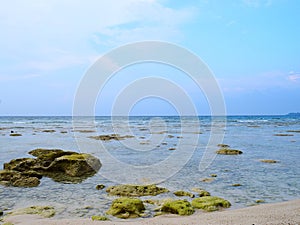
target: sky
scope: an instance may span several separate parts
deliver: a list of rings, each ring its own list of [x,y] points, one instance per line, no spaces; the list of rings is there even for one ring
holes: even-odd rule
[[[9,115],[72,115],[74,97],[81,81],[90,67],[102,56],[114,49],[132,42],[152,40],[173,43],[196,54],[211,70],[224,96],[227,114],[232,115],[248,115],[285,114],[291,112],[300,112],[300,2],[296,0],[228,0],[224,1],[212,0],[188,0],[184,1],[174,0],[91,0],[85,2],[78,0],[48,0],[42,1],[2,0],[0,10],[0,116]],[[167,79],[179,85],[191,98],[199,114],[210,114],[209,102],[202,91],[193,83],[187,74],[166,66],[149,64],[134,65],[117,72],[101,91],[95,104],[95,114],[100,115],[109,114],[115,99],[121,91],[141,76],[153,76]],[[166,115],[178,113],[175,104],[157,96],[141,99],[135,104],[129,113],[133,115]]]

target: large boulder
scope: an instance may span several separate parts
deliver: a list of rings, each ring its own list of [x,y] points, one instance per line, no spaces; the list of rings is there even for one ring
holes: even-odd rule
[[[157,185],[151,184],[153,185],[123,185],[111,186],[106,189],[106,192],[112,195],[123,196],[131,197],[148,196],[155,196],[159,194],[169,192],[169,190],[165,188],[159,187],[155,186]]]
[[[4,164],[4,169],[0,175],[0,183],[11,186],[20,186],[22,187],[39,186],[39,180],[44,176],[49,177],[58,182],[78,183],[98,172],[101,166],[100,160],[92,155],[83,153],[78,153],[70,151],[65,151],[58,149],[34,149],[28,153],[38,158],[26,158],[14,159],[9,162]]]
[[[124,197],[116,199],[112,202],[112,204],[110,208],[106,213],[113,216],[124,219],[131,218],[136,218],[141,216],[145,209],[143,202],[140,199],[136,198],[131,198]]]

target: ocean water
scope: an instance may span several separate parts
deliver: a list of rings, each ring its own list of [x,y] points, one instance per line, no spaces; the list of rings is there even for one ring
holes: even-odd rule
[[[58,183],[46,177],[41,180],[41,184],[34,188],[0,187],[0,208],[7,210],[34,205],[50,205],[56,208],[56,218],[72,218],[81,217],[88,218],[93,215],[104,214],[115,197],[107,195],[106,190],[96,190],[96,184],[102,184],[108,186],[126,182],[134,183],[136,177],[136,183],[149,183],[157,180],[160,186],[168,188],[171,192],[153,197],[143,197],[143,199],[161,199],[170,197],[175,198],[172,191],[181,190],[191,191],[194,186],[205,189],[213,195],[223,197],[232,203],[232,209],[244,207],[255,204],[256,200],[263,200],[267,203],[278,202],[300,198],[300,169],[299,165],[300,151],[300,117],[292,116],[227,116],[225,126],[213,123],[211,117],[137,117],[123,118],[97,117],[92,121],[87,122],[84,118],[74,125],[71,117],[0,117],[0,169],[4,163],[16,158],[31,157],[28,152],[36,148],[59,149],[90,153],[99,158],[103,166],[96,175],[85,180],[79,184]],[[214,132],[214,125],[224,136],[222,143],[227,144],[232,148],[242,150],[243,154],[235,156],[215,155],[214,151],[219,149],[216,144],[210,147],[209,162],[204,170],[199,170],[200,163],[207,152],[207,146]],[[136,136],[120,142],[115,140],[104,142],[88,138],[92,136],[115,133]],[[280,161],[274,164],[261,163],[259,159],[272,159]],[[210,174],[218,174],[211,182],[203,182],[203,178],[211,178]],[[11,131],[22,134],[20,137],[10,137]],[[151,206],[147,206],[149,217]],[[231,186],[238,183],[242,185],[237,187]],[[46,130],[54,130],[55,132],[43,132]]]

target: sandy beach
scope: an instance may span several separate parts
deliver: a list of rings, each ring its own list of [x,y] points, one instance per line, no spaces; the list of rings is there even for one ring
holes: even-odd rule
[[[11,217],[6,219],[6,222],[10,222],[14,224],[33,225],[43,224],[44,225],[92,225],[101,224],[105,225],[122,224],[127,224],[136,225],[140,224],[144,225],[148,224],[159,225],[167,224],[169,225],[182,224],[208,225],[212,224],[225,225],[249,225],[259,225],[263,224],[274,225],[300,225],[300,199],[296,200],[286,202],[270,204],[265,204],[234,210],[229,210],[210,213],[205,213],[198,211],[194,215],[181,217],[176,215],[166,215],[147,219],[116,221],[93,221],[90,219],[63,219],[59,220],[49,219],[44,219],[38,216],[30,215],[22,215]]]

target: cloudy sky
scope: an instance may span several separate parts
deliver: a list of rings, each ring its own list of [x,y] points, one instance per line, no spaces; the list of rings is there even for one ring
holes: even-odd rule
[[[185,1],[169,0],[90,0],[85,2],[78,0],[48,0],[42,1],[2,0],[0,10],[0,115],[72,115],[73,101],[77,88],[89,67],[102,55],[118,47],[135,41],[156,40],[170,42],[185,48],[194,53],[204,61],[213,72],[223,93],[228,114],[284,114],[290,112],[300,112],[300,2],[296,0],[230,0],[224,1],[210,0],[189,0]],[[209,114],[205,101],[197,87],[191,84],[175,71],[158,67],[137,66],[120,72],[117,81],[112,80],[99,98],[96,113],[100,115],[109,113],[113,96],[126,86],[127,77],[145,76],[144,70],[149,68],[148,76],[162,76],[175,82],[180,82],[192,98],[200,114]],[[158,99],[145,99],[133,109],[134,114],[174,114],[173,107]]]

